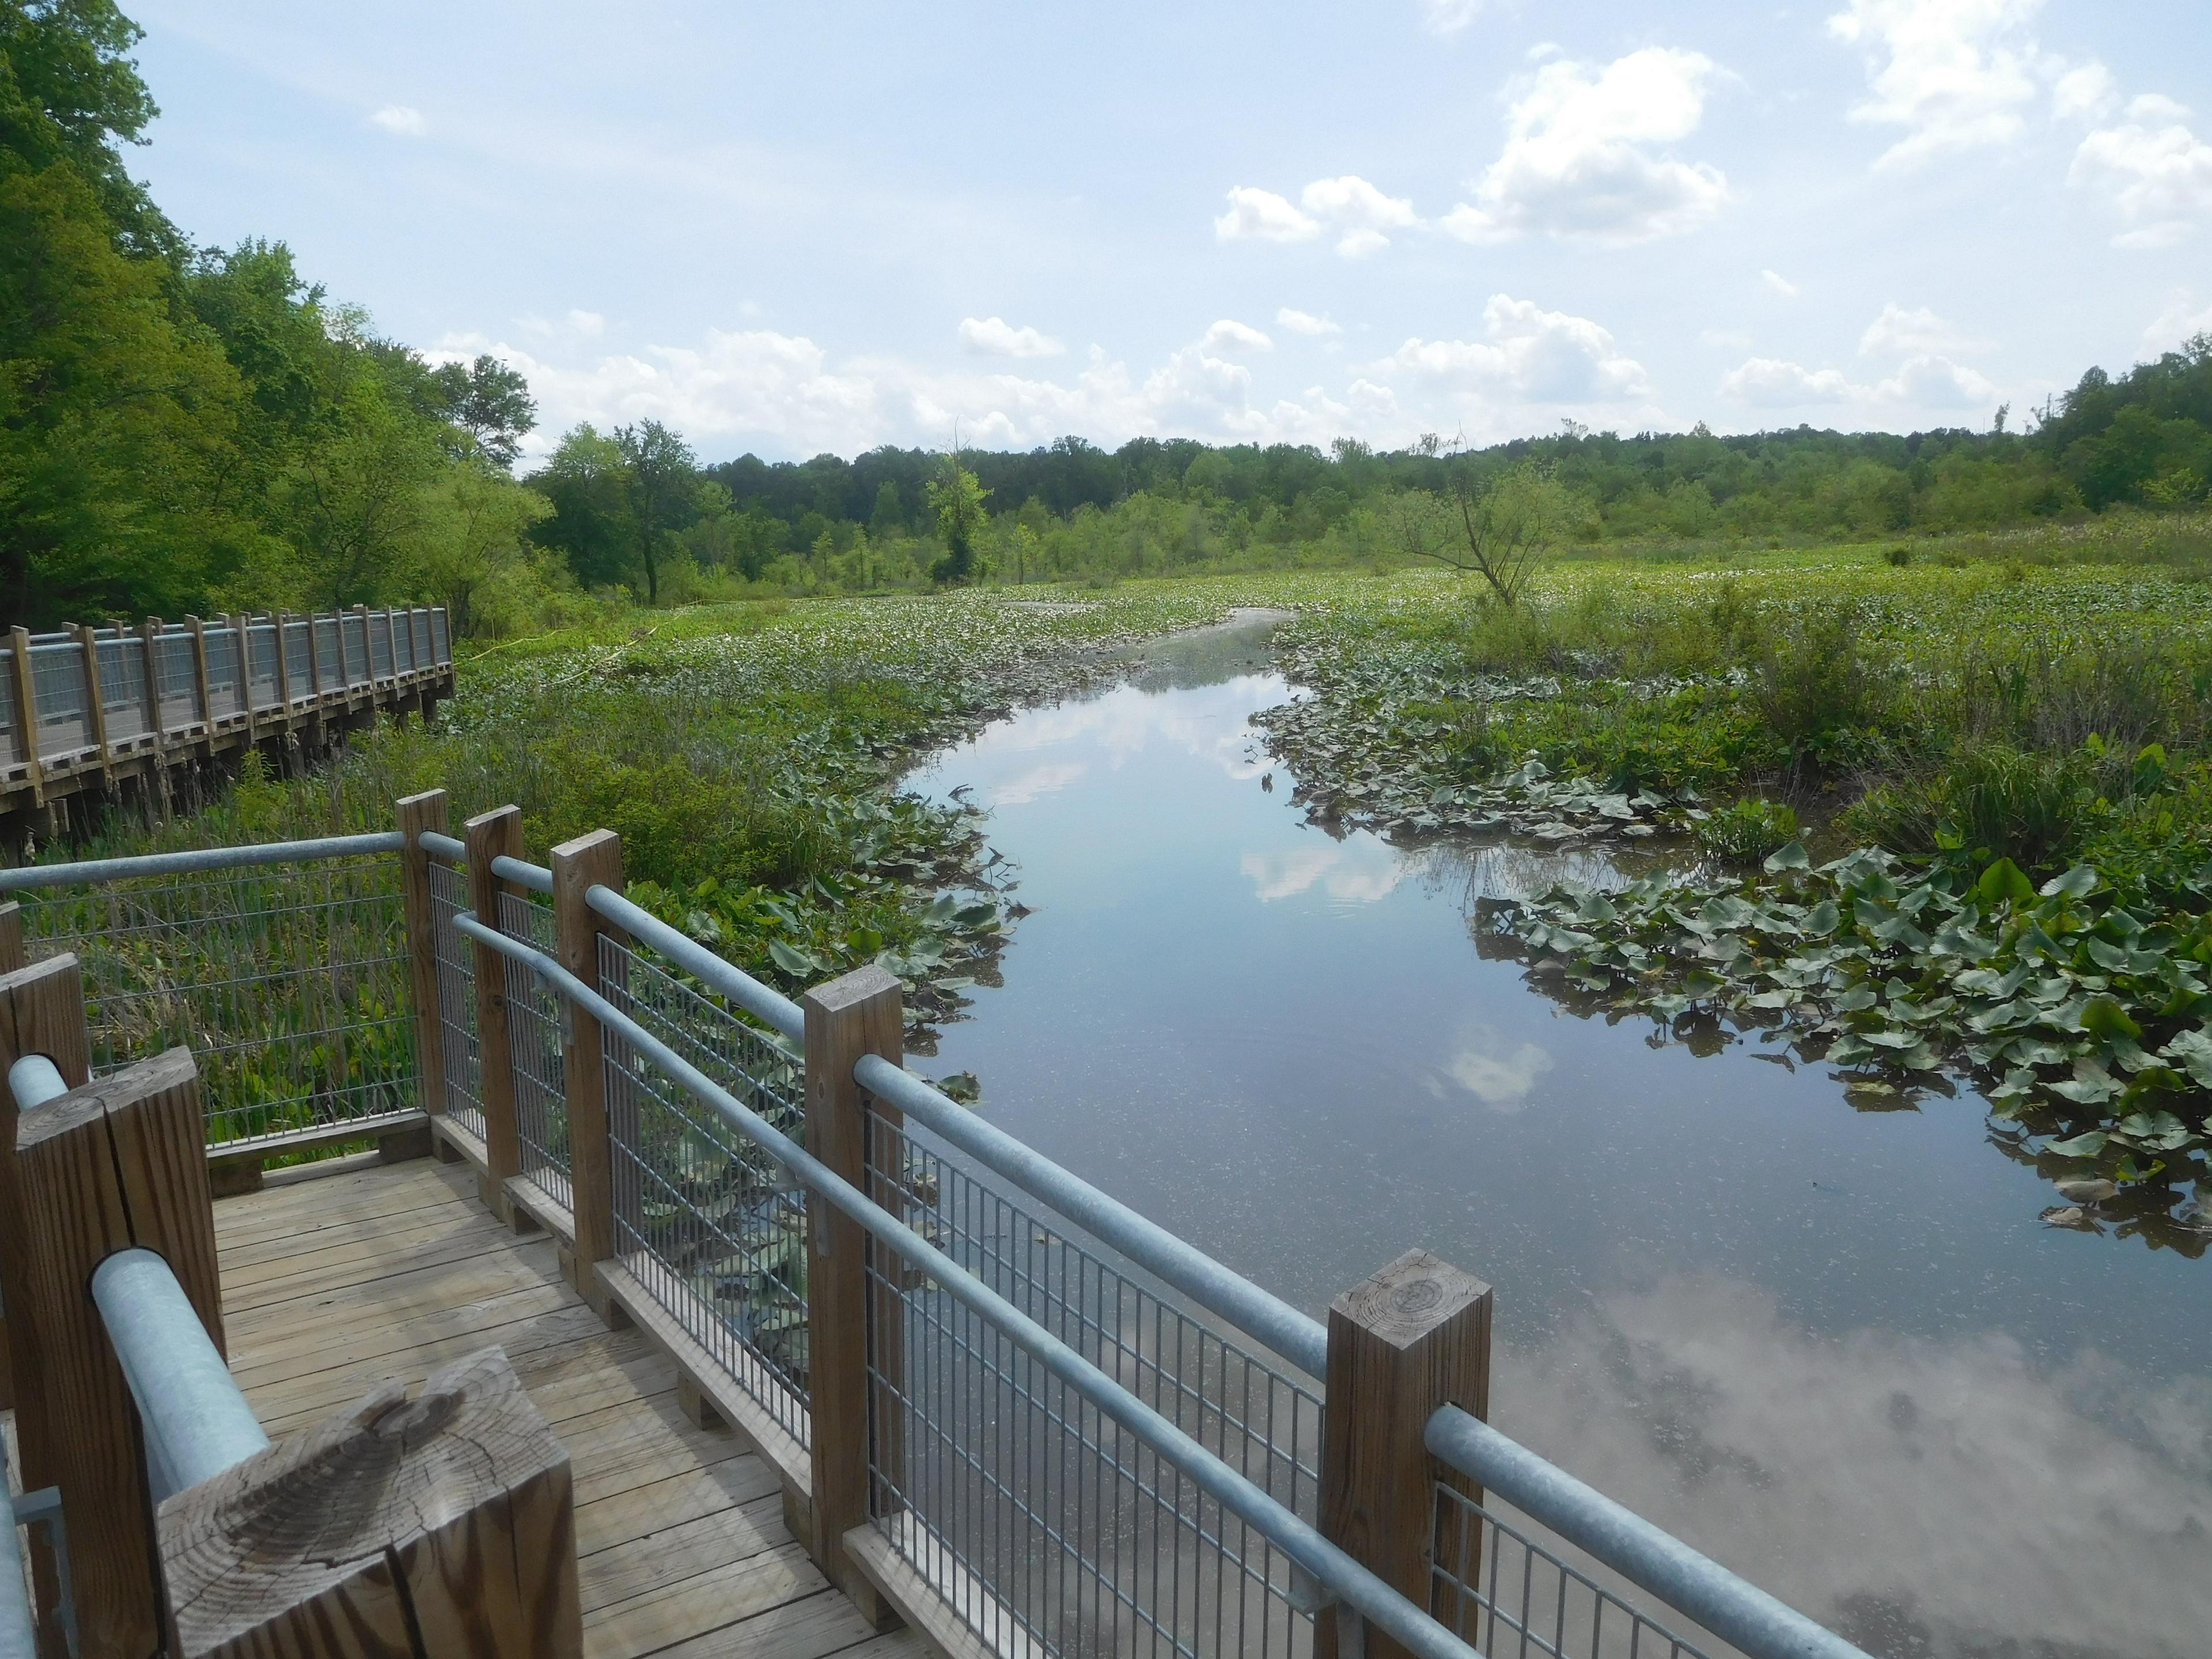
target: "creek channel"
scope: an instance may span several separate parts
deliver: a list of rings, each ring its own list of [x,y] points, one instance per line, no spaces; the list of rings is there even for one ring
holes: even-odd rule
[[[1517,962],[1482,956],[1471,924],[1476,899],[1525,895],[1562,878],[1620,880],[1606,854],[1489,843],[1406,848],[1309,823],[1249,717],[1302,694],[1273,667],[1264,615],[1150,643],[1110,690],[1006,717],[912,774],[908,787],[987,807],[990,845],[1018,865],[1022,919],[994,986],[943,1032],[933,1071],[974,1070],[991,1120],[1256,1281],[1311,1311],[1409,1248],[1424,1247],[1497,1286],[1492,1421],[1516,1437],[1880,1655],[2203,1656],[2212,1633],[2212,1261],[2041,1224],[2051,1188],[1989,1142],[1983,1103],[1969,1092],[1887,1113],[1856,1110],[1825,1068],[1776,1063],[1750,1043],[1698,1055],[1642,1019],[1581,1019],[1534,987]]]

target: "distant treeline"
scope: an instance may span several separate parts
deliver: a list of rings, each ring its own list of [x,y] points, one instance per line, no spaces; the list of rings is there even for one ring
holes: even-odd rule
[[[1389,453],[1346,438],[1325,451],[1309,446],[1210,446],[1194,440],[1139,438],[1109,452],[1073,435],[1025,453],[965,452],[958,459],[987,493],[980,574],[998,580],[1377,558],[1393,552],[1393,506],[1412,491],[1441,492],[1456,469],[1483,477],[1528,460],[1549,469],[1582,505],[1583,540],[1863,538],[1894,533],[1970,532],[2094,514],[2123,503],[2152,508],[2202,504],[2212,474],[2212,337],[2202,337],[2115,380],[2099,368],[2029,419],[2027,431],[1945,429],[1902,435],[1798,428],[1741,435],[1594,433],[1570,422],[1558,434],[1457,453],[1434,439]],[[665,574],[684,596],[732,579],[797,590],[920,581],[930,568],[938,524],[930,489],[948,477],[949,457],[887,446],[847,458],[769,463],[752,454],[705,466],[651,422],[611,438],[579,428],[530,482],[556,508],[532,533],[563,554],[587,586],[618,583],[659,592]],[[655,493],[654,557],[647,561],[621,450],[638,450],[642,432],[656,442],[657,465],[683,480]]]

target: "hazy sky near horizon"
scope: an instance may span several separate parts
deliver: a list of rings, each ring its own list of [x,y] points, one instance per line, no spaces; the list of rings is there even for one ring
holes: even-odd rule
[[[380,330],[438,356],[493,351],[527,374],[542,409],[537,450],[573,422],[664,419],[713,461],[750,450],[774,459],[902,444],[1028,447],[1073,431],[1109,447],[1135,434],[1394,446],[1426,430],[1484,441],[1581,422],[1599,429],[1986,427],[2006,402],[2015,421],[2094,362],[2118,369],[2212,325],[2212,41],[2198,8],[2166,0],[1844,0],[1759,9],[1719,3],[1553,8],[1498,0],[1085,6],[676,3],[297,4],[125,0],[147,33],[137,57],[163,112],[131,165],[196,241],[282,238],[334,297],[367,306]]]

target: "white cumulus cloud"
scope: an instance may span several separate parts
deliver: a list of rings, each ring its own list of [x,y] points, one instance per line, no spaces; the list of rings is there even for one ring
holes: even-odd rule
[[[572,308],[567,314],[567,320],[570,327],[580,334],[594,337],[604,333],[605,320],[603,314],[580,308]]]
[[[1601,67],[1565,59],[1544,63],[1509,108],[1505,148],[1474,185],[1472,200],[1455,208],[1442,220],[1444,229],[1468,241],[1488,243],[1533,232],[1620,246],[1688,231],[1711,221],[1729,198],[1726,177],[1710,163],[1682,160],[1664,151],[1698,131],[1709,86],[1720,72],[1711,59],[1696,52],[1646,46]]]
[[[1784,298],[1796,298],[1800,292],[1799,286],[1771,268],[1761,270],[1761,279],[1769,290]]]
[[[2057,79],[2052,87],[2052,112],[2061,118],[2103,116],[2118,100],[2117,83],[2110,70],[2100,62],[2092,61],[2063,71]]]
[[[1471,25],[1482,9],[1483,0],[1419,0],[1424,25],[1432,33],[1446,38],[1457,33]]]
[[[427,133],[428,123],[420,111],[410,106],[395,104],[384,106],[375,111],[368,118],[372,124],[388,132],[405,137],[421,137]]]
[[[1066,349],[1062,343],[1029,325],[1017,327],[994,315],[987,319],[964,318],[957,326],[957,337],[963,349],[975,355],[1018,358],[1037,358],[1062,355]]]
[[[1997,386],[1978,372],[1939,355],[1925,354],[1907,359],[1894,375],[1875,383],[1857,383],[1834,368],[1811,370],[1795,362],[1765,357],[1752,357],[1723,376],[1719,388],[1724,396],[1756,408],[1778,409],[1845,404],[1900,405],[1924,409],[1961,409],[1992,404],[1997,400]]]
[[[1989,349],[1988,343],[1969,337],[1925,307],[1908,310],[1891,301],[1863,333],[1858,348],[1862,355],[1895,356],[1937,354],[1967,354]]]
[[[1386,362],[1389,367],[1492,395],[1508,395],[1544,404],[1580,404],[1612,402],[1649,395],[1648,378],[1641,364],[1622,354],[1610,332],[1591,319],[1544,310],[1534,303],[1498,293],[1485,307],[1486,341],[1408,339]]]
[[[2198,335],[2212,331],[2212,303],[2198,307],[2190,290],[2176,290],[2159,315],[2146,326],[2142,338],[2151,350],[2162,353]]]
[[[2170,99],[2150,94],[2133,100],[2121,123],[2087,133],[2076,152],[2069,171],[2069,182],[2094,190],[2111,203],[2124,227],[2112,240],[2117,246],[2138,248],[2167,246],[2182,239],[2201,219],[2212,215],[2212,144],[2197,137],[2186,122],[2187,110]]]
[[[1236,319],[1222,319],[1212,324],[1200,341],[1200,349],[1210,352],[1231,351],[1237,352],[1272,350],[1273,343],[1264,331]]]
[[[1213,221],[1216,235],[1221,240],[1255,240],[1289,242],[1309,240],[1319,234],[1321,225],[1286,198],[1267,190],[1239,185],[1226,192],[1230,208]]]
[[[2026,31],[2042,0],[1851,0],[1849,7],[1827,19],[1832,37],[1860,48],[1866,62],[1870,95],[1849,112],[1853,121],[1906,130],[1877,163],[1887,167],[1914,162],[1944,150],[2009,142],[2022,131],[2025,113],[2039,96],[2043,82],[2063,69],[2045,55]],[[2077,97],[2088,89],[2087,82],[2075,82],[2068,96]]]
[[[1296,334],[1310,337],[1319,337],[1343,332],[1341,325],[1323,316],[1318,316],[1288,307],[1279,308],[1275,319],[1279,325]]]
[[[1338,227],[1342,233],[1336,246],[1337,252],[1349,258],[1363,257],[1389,245],[1388,231],[1415,226],[1420,222],[1409,198],[1392,198],[1365,179],[1352,174],[1310,182],[1301,193],[1301,204],[1306,212]]]

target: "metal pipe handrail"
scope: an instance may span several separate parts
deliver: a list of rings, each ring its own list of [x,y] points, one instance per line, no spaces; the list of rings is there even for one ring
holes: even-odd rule
[[[267,1449],[270,1443],[167,1262],[154,1251],[131,1248],[107,1257],[91,1274],[91,1291],[138,1411],[153,1498],[156,1504]]]
[[[1445,1405],[1434,1413],[1425,1427],[1424,1443],[1431,1455],[1550,1528],[1648,1593],[1735,1645],[1752,1659],[1869,1659],[1862,1650],[1455,1406]]]
[[[1422,1659],[1480,1659],[1474,1650],[1298,1516],[1040,1325],[732,1097],[550,957],[462,912],[453,920],[462,933],[526,965],[652,1060],[822,1198],[1000,1331],[1109,1419],[1145,1443],[1341,1601]]]
[[[1328,1340],[1326,1327],[956,1103],[934,1087],[880,1055],[863,1055],[854,1069],[859,1085],[919,1121],[937,1135],[1054,1209],[1198,1304],[1281,1355],[1316,1380],[1326,1376]]]
[[[289,842],[217,848],[0,870],[0,895],[33,888],[65,886],[276,864],[307,862],[403,850],[404,837],[398,831],[386,831]]]
[[[468,848],[464,842],[444,833],[427,830],[419,832],[416,838],[418,846],[423,850],[455,866],[465,865]]]
[[[611,888],[595,884],[586,891],[586,902],[598,915],[617,924],[715,991],[795,1042],[804,1042],[805,1014],[799,1006],[750,975]]]
[[[68,1092],[68,1086],[52,1059],[45,1054],[27,1054],[16,1060],[9,1069],[9,1080],[20,1115]]]
[[[538,893],[550,896],[554,889],[550,870],[504,854],[493,857],[489,868],[495,876]]]

